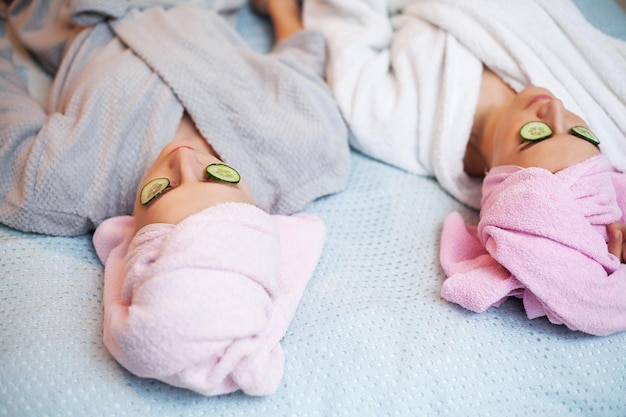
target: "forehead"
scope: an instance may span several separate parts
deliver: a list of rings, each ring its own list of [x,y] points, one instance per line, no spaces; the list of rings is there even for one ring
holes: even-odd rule
[[[137,196],[135,207],[135,216],[138,227],[152,223],[162,223],[177,224],[188,216],[222,203],[231,202],[240,202],[255,205],[253,198],[244,183],[232,184],[213,181],[198,181],[185,183],[174,187],[156,198],[147,205],[141,205]]]

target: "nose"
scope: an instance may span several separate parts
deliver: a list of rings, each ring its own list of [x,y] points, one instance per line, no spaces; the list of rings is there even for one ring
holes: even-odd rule
[[[555,135],[556,134],[567,133],[566,118],[566,113],[565,108],[561,100],[554,97],[553,99],[546,101],[544,105],[537,110],[537,116],[551,127]]]
[[[204,167],[203,165],[196,156],[194,150],[186,147],[180,147],[172,155],[169,163],[171,171],[176,174],[177,178],[171,178],[170,180],[179,184],[182,184],[188,182],[196,182],[202,180],[204,177]]]

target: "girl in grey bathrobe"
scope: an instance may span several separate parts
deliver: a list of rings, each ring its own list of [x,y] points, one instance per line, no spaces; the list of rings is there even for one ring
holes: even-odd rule
[[[138,192],[157,158],[169,143],[173,153],[187,152],[189,145],[171,147],[172,141],[201,138],[205,152],[237,169],[243,179],[241,192],[270,214],[290,214],[304,209],[313,199],[342,190],[349,172],[348,132],[323,78],[326,56],[324,37],[315,31],[277,30],[277,43],[267,55],[254,52],[219,13],[239,8],[241,1],[219,2],[219,12],[210,0],[111,1],[107,0],[15,0],[7,5],[1,5],[0,32],[11,26],[21,41],[43,66],[55,76],[45,108],[32,98],[11,60],[11,50],[5,35],[0,41],[0,222],[21,231],[68,236],[93,231],[104,219],[137,211]]]

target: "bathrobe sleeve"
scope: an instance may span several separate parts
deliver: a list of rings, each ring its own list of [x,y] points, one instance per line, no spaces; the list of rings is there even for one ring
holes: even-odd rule
[[[69,6],[64,0],[32,1],[15,0],[8,7],[8,13],[7,17],[13,29],[17,34],[21,42],[43,68],[52,73],[56,71],[61,62],[64,50],[68,42],[81,28],[72,19]]]
[[[38,192],[43,194],[45,190],[37,189],[36,180],[37,175],[30,167],[35,166],[45,152],[45,147],[35,145],[47,143],[47,135],[59,136],[66,134],[71,127],[62,116],[48,115],[40,103],[30,95],[26,84],[13,62],[13,50],[7,35],[0,38],[0,112],[0,135],[2,142],[0,149],[0,205],[1,221],[7,225],[21,229],[20,211],[25,201]],[[65,38],[56,31],[49,40],[48,49],[38,41],[43,36],[34,36],[35,32],[41,35],[42,31],[27,30],[24,39],[26,44],[33,47],[35,56],[50,69],[56,67],[60,59],[60,54]],[[0,23],[2,32],[9,30],[7,21],[3,19]],[[54,24],[49,21],[40,21],[40,29]],[[18,27],[24,20],[18,18]],[[52,8],[55,2],[47,4]],[[43,2],[36,3],[40,8]],[[29,223],[27,219],[23,219],[25,224]],[[28,184],[34,184],[31,188]]]
[[[417,18],[401,15],[389,16],[387,2],[352,0],[314,0],[304,4],[305,27],[320,30],[327,38],[329,51],[328,82],[353,133],[352,144],[355,148],[373,157],[418,174],[432,175],[431,151],[436,105],[447,38],[444,32]]]

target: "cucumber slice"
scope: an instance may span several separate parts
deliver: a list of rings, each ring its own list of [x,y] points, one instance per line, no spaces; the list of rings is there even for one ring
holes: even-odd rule
[[[570,133],[573,135],[588,141],[597,146],[600,144],[599,138],[592,132],[584,126],[575,126],[571,128]]]
[[[230,183],[235,184],[239,182],[241,178],[239,173],[233,168],[225,164],[218,163],[214,163],[206,166],[206,171],[209,177],[218,181]]]
[[[157,178],[150,181],[142,188],[141,193],[140,200],[142,205],[145,205],[164,192],[170,186],[170,182],[168,178]]]
[[[538,141],[546,139],[552,136],[553,132],[550,126],[544,122],[540,121],[530,121],[532,122],[525,123],[520,130],[520,135],[523,140],[528,141]]]

